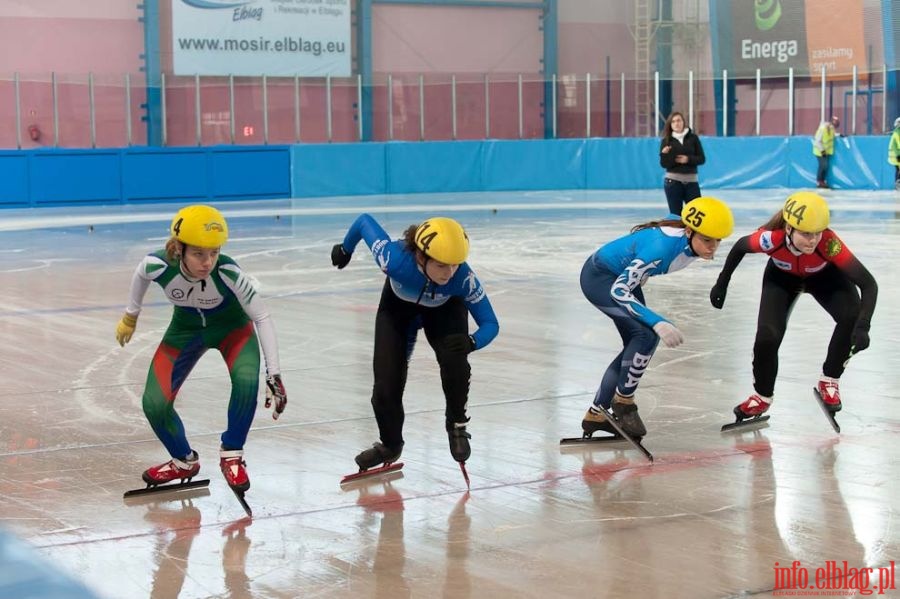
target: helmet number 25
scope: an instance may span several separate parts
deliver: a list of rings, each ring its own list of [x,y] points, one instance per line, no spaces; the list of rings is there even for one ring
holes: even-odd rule
[[[685,215],[685,219],[690,226],[695,227],[701,227],[703,220],[706,215],[705,212],[699,210],[695,207],[690,207]]]
[[[784,205],[784,212],[794,218],[798,225],[802,222],[806,208],[806,204],[798,204],[797,201],[792,199]]]

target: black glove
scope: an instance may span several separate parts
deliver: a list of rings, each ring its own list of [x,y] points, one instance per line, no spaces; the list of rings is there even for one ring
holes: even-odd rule
[[[265,407],[268,408],[274,403],[273,419],[277,420],[285,409],[287,402],[286,392],[280,375],[275,375],[267,376],[266,381],[266,396]]]
[[[851,337],[851,353],[854,354],[862,351],[868,348],[870,344],[869,331],[870,327],[870,323],[866,321],[860,320],[856,324]]]
[[[443,339],[442,346],[444,351],[452,353],[461,353],[468,354],[476,349],[474,340],[471,336],[464,334],[450,334]]]
[[[722,309],[727,293],[727,283],[717,282],[711,289],[709,298],[713,307],[717,309]]]
[[[333,246],[331,253],[331,260],[334,267],[335,265],[338,269],[342,269],[350,262],[352,255],[344,250],[343,246],[340,243]]]

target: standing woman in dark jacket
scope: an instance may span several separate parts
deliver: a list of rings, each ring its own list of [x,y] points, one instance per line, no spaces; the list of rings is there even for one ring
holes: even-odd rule
[[[705,164],[705,157],[699,137],[686,125],[683,113],[673,111],[667,119],[663,131],[660,148],[660,164],[666,171],[664,185],[669,211],[672,214],[680,215],[684,204],[701,196],[701,192],[697,175],[697,166]]]

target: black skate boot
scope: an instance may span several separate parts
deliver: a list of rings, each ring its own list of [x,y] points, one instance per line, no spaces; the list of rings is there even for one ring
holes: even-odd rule
[[[645,436],[647,431],[638,413],[638,409],[632,398],[626,398],[616,395],[612,403],[612,408],[613,414],[624,432],[638,440]]]
[[[467,432],[465,427],[455,427],[448,432],[450,450],[453,458],[458,462],[463,463],[468,460],[471,454],[471,448],[469,442],[471,435]]]
[[[618,436],[617,432],[614,428],[608,421],[605,414],[600,410],[592,406],[586,413],[582,421],[582,426],[584,437],[590,437],[596,432],[601,431],[609,433],[613,435]]]
[[[355,457],[355,461],[362,472],[383,464],[389,464],[397,461],[402,453],[402,445],[394,451],[378,441],[370,448],[363,451]]]

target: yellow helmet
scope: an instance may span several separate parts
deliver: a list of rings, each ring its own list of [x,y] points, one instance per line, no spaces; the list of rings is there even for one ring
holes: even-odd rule
[[[786,223],[795,229],[802,232],[815,233],[823,231],[828,227],[830,219],[830,212],[826,200],[820,195],[814,192],[806,191],[792,193],[787,199],[782,210],[782,215]]]
[[[225,244],[228,237],[228,227],[223,215],[215,208],[205,205],[193,205],[182,208],[173,218],[170,229],[171,236],[188,245],[204,248],[218,248]]]
[[[469,241],[464,229],[458,222],[450,218],[442,217],[435,217],[426,220],[418,226],[415,232],[414,239],[416,247],[430,258],[449,265],[457,265],[462,263],[466,260],[469,249]]]
[[[696,232],[708,237],[721,240],[732,234],[734,226],[734,220],[730,208],[722,201],[713,197],[699,197],[685,204],[681,213],[681,220],[687,227]]]

